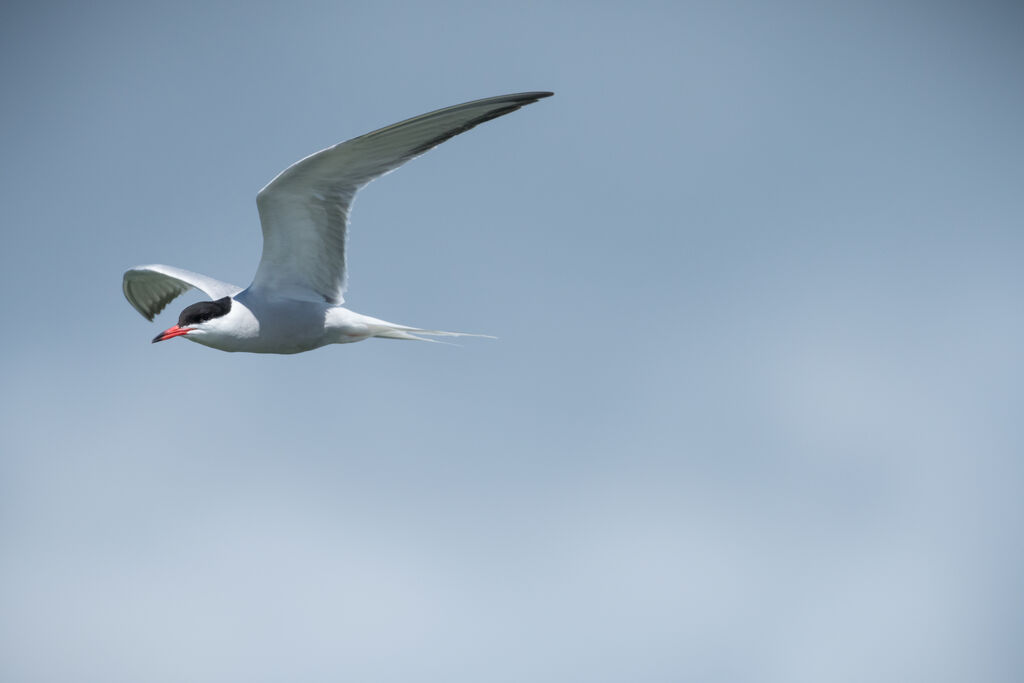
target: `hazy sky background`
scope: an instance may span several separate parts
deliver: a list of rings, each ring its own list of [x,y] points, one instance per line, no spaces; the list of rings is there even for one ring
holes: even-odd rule
[[[1018,681],[1024,673],[1022,354],[1024,282],[1024,13],[1018,3],[446,2],[5,3],[0,13],[0,194],[4,242],[0,254],[0,679],[23,682],[303,682]],[[377,340],[284,357],[221,353],[183,340],[149,344],[195,296],[177,301],[150,325],[122,299],[120,274],[131,265],[165,262],[246,286],[260,254],[255,192],[288,164],[323,147],[416,114],[483,96],[550,88],[556,96],[469,132],[372,185],[357,198],[350,242],[350,308],[411,325],[497,334],[456,347]]]

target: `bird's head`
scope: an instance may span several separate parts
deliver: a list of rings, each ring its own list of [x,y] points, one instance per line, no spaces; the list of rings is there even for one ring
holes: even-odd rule
[[[179,317],[178,324],[162,332],[153,339],[153,343],[166,340],[177,336],[192,335],[200,336],[213,331],[223,322],[223,318],[232,310],[232,300],[229,296],[215,301],[198,302],[183,309]]]

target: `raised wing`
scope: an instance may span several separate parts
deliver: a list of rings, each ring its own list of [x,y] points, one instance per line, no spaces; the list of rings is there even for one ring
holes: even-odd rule
[[[135,267],[125,272],[123,278],[123,292],[129,303],[149,321],[153,321],[154,317],[164,309],[168,303],[181,294],[193,288],[201,290],[212,300],[237,294],[242,288],[193,272],[165,265],[154,264]]]
[[[449,107],[406,120],[322,150],[290,166],[259,192],[257,199],[264,241],[262,257],[251,288],[290,298],[323,300],[335,304],[341,303],[346,286],[345,246],[348,215],[355,193],[371,181],[445,141],[484,122],[512,112],[553,92],[529,92],[488,98]]]

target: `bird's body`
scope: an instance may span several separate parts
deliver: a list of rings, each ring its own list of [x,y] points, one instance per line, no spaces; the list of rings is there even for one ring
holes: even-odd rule
[[[415,329],[366,316],[339,305],[291,299],[269,299],[256,296],[248,289],[232,298],[230,311],[222,317],[211,319],[201,333],[192,332],[187,337],[200,344],[224,351],[260,353],[293,354],[311,350],[329,344],[358,342],[372,337],[410,339],[418,338],[410,333]],[[463,336],[459,333],[416,330],[424,334]]]
[[[364,185],[446,140],[485,121],[501,116],[553,93],[530,92],[478,100],[422,115],[325,149],[288,167],[256,196],[264,235],[263,255],[252,283],[245,289],[194,272],[163,265],[140,266],[124,272],[123,291],[131,305],[150,321],[173,299],[193,287],[206,293],[212,300],[191,305],[182,311],[178,324],[155,337],[154,342],[180,336],[222,351],[288,354],[299,353],[329,344],[357,342],[371,337],[433,341],[426,336],[480,336],[409,327],[362,315],[342,306],[346,283],[345,251],[348,214],[356,192]]]

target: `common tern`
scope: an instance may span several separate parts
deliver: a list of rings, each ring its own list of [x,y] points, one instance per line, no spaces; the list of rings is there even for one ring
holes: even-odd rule
[[[245,289],[184,269],[158,264],[133,267],[123,275],[123,291],[130,304],[150,322],[176,297],[195,287],[212,300],[195,303],[183,309],[176,325],[157,335],[153,342],[181,337],[222,351],[287,354],[303,352],[329,344],[358,342],[372,337],[436,342],[428,336],[479,336],[399,325],[357,313],[342,306],[346,289],[346,238],[348,215],[358,189],[447,140],[478,125],[550,96],[552,92],[526,92],[477,100],[427,113],[343,142],[306,157],[284,170],[256,195],[263,236],[262,256],[252,283]]]

